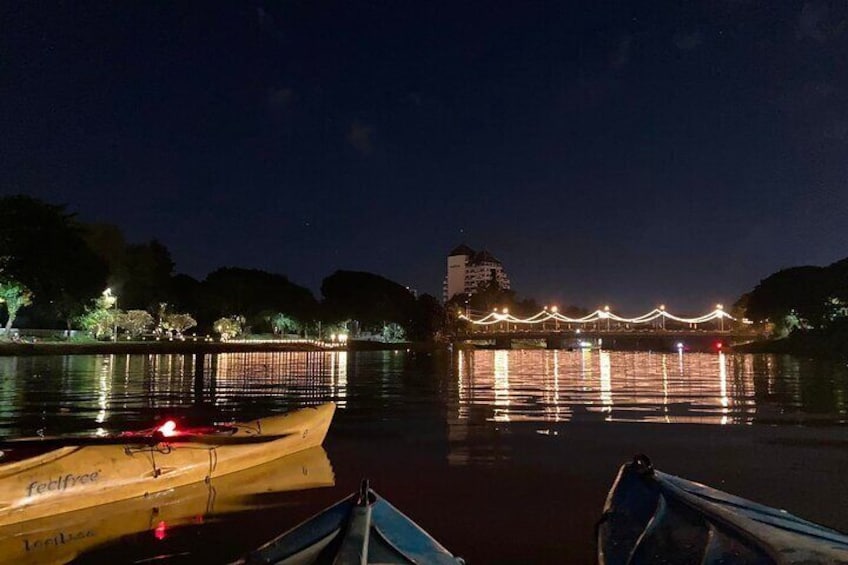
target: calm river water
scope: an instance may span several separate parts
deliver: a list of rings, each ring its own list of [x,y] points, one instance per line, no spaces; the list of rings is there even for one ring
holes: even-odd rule
[[[307,454],[289,465],[285,461],[257,476],[218,485],[214,502],[205,486],[180,498],[143,505],[118,505],[79,516],[77,523],[40,524],[42,538],[55,541],[38,545],[22,529],[0,531],[0,562],[150,562],[227,562],[304,519],[353,490],[361,476],[369,476],[375,488],[468,562],[591,562],[594,551],[592,528],[618,465],[637,452],[650,452],[658,467],[846,529],[848,493],[848,369],[845,364],[766,355],[592,351],[482,350],[428,353],[402,352],[224,354],[207,361],[203,390],[195,390],[191,356],[120,356],[0,357],[0,437],[78,433],[101,434],[148,427],[171,416],[191,422],[242,420],[332,400],[339,407],[323,451]],[[295,483],[273,484],[293,468],[312,473],[316,489],[287,491]],[[80,539],[55,534],[76,527],[87,534]]]

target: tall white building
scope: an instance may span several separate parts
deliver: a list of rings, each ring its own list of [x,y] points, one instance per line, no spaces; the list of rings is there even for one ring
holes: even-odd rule
[[[443,298],[446,302],[456,294],[472,294],[494,279],[502,289],[510,289],[510,281],[504,270],[502,263],[490,253],[484,250],[477,252],[463,244],[452,250],[447,259],[447,270],[443,286]]]

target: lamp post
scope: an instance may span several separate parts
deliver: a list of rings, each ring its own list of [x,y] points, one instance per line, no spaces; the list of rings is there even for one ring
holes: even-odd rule
[[[113,340],[117,342],[117,310],[118,296],[112,294],[112,290],[110,286],[103,291],[102,295],[106,308],[110,309],[114,308],[113,317]]]
[[[118,316],[118,297],[116,294],[114,297],[114,302],[113,331],[114,341],[117,342],[118,340],[117,328]]]

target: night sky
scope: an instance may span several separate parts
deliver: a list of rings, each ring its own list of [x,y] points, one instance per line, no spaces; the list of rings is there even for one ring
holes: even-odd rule
[[[707,311],[717,302],[729,303],[773,271],[793,265],[830,263],[848,255],[848,12],[847,2],[788,2],[745,0],[605,2],[384,1],[190,2],[6,2],[0,3],[0,195],[23,193],[68,206],[85,221],[117,223],[131,242],[158,238],[171,250],[178,270],[200,278],[219,266],[254,267],[281,273],[317,291],[322,278],[339,268],[372,271],[440,298],[446,254],[460,243],[487,249],[503,261],[519,296],[638,314],[664,301],[672,311]]]

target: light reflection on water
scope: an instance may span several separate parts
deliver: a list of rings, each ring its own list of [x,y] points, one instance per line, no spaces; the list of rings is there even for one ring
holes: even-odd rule
[[[501,549],[494,541],[519,539],[525,562],[549,562],[552,554],[535,547],[555,538],[558,552],[592,544],[590,536],[608,485],[582,475],[610,476],[618,462],[594,446],[594,437],[610,439],[622,429],[606,422],[635,422],[724,424],[740,435],[768,430],[747,430],[732,424],[844,424],[848,419],[848,368],[841,364],[783,356],[598,351],[482,350],[450,353],[342,352],[228,354],[207,358],[197,391],[193,357],[146,355],[0,358],[0,436],[85,432],[104,433],[147,427],[164,416],[208,420],[249,419],[307,404],[335,401],[339,407],[326,442],[338,488],[238,500],[238,511],[228,515],[224,497],[207,498],[207,485],[173,509],[144,500],[115,515],[89,511],[83,521],[87,528],[115,527],[140,532],[99,547],[81,559],[90,563],[164,562],[163,556],[176,556],[184,562],[229,562],[341,497],[365,472],[403,501],[403,509],[441,540],[473,561],[491,562]],[[749,486],[796,491],[806,498],[811,475],[833,496],[821,504],[824,518],[842,515],[839,463],[845,442],[826,447],[831,434],[812,429],[826,444],[813,453],[808,445],[759,444],[769,454],[815,453],[826,457],[811,474],[805,461],[793,477],[792,465],[762,465],[779,473],[748,467]],[[522,528],[515,529],[515,520],[485,519],[502,515],[503,498],[473,492],[484,476],[505,491],[525,492]],[[587,534],[569,539],[567,531],[548,536],[550,499],[568,505],[571,514],[562,527]],[[662,449],[652,427],[626,425],[638,442]],[[581,434],[529,443],[526,438],[567,430],[585,429],[591,440],[581,441]],[[685,435],[699,442],[711,437],[715,428],[687,429]],[[236,489],[263,488],[260,480],[231,478]],[[257,471],[259,479],[280,477],[280,471]],[[474,527],[487,532],[476,540],[486,548],[474,546]],[[754,443],[745,442],[730,450],[737,455]],[[306,476],[298,463],[292,471],[300,480]],[[56,531],[66,527],[62,521],[49,522]],[[686,464],[671,457],[668,468]],[[588,492],[574,497],[574,484]],[[574,469],[573,460],[581,460],[582,471]]]
[[[102,434],[136,424],[145,426],[164,414],[209,420],[255,417],[301,405],[336,401],[342,417],[367,427],[374,419],[401,422],[436,419],[451,426],[469,421],[474,425],[521,421],[556,422],[641,422],[719,424],[796,423],[838,424],[848,422],[848,370],[844,365],[771,355],[541,350],[462,350],[455,353],[353,352],[307,352],[226,354],[206,358],[201,391],[196,388],[194,358],[180,355],[120,355],[0,358],[0,436],[83,431]]]
[[[491,405],[490,421],[501,422],[522,420],[555,422],[564,421],[650,422],[711,424],[794,423],[845,423],[848,419],[845,400],[846,371],[833,364],[833,375],[822,371],[819,364],[810,361],[805,368],[795,358],[766,356],[689,353],[530,350],[490,351],[458,352],[457,361],[457,420],[468,419],[472,411]]]

